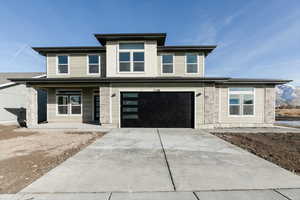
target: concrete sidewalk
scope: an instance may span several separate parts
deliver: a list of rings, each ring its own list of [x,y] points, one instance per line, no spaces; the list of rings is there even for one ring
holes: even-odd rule
[[[286,189],[284,190],[249,190],[227,191],[212,191],[190,192],[150,192],[128,193],[113,192],[111,193],[71,193],[49,194],[27,194],[5,195],[0,195],[0,200],[200,200],[264,200],[300,200],[300,189]]]

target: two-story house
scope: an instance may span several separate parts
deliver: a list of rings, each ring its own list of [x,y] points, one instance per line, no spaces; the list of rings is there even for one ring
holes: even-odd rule
[[[47,77],[38,79],[28,78],[10,79],[15,82],[26,83],[28,90],[27,123],[29,127],[37,126],[37,89],[43,89],[48,92],[47,117],[48,122],[81,122],[85,123],[96,122],[105,127],[178,127],[201,128],[245,126],[271,126],[275,119],[275,85],[290,82],[286,80],[256,79],[246,79],[222,77],[205,77],[205,59],[217,46],[165,46],[166,33],[135,33],[133,34],[94,34],[101,45],[93,47],[34,47],[33,49],[46,58]]]

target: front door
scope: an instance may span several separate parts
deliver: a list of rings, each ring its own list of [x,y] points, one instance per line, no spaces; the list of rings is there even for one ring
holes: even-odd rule
[[[100,106],[99,99],[99,95],[94,95],[94,119],[95,121],[99,121],[100,113]]]

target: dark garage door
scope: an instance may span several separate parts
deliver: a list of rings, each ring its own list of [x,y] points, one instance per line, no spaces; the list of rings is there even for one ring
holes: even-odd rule
[[[121,92],[121,127],[142,127],[173,128],[194,128],[194,92]]]

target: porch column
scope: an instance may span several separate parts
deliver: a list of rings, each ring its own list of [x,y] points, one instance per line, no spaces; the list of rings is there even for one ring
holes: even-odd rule
[[[27,90],[26,114],[26,124],[28,128],[32,128],[38,124],[38,93],[36,88],[30,86],[28,87],[27,88],[28,92]]]
[[[110,125],[111,123],[110,117],[111,119],[110,106],[111,97],[110,90],[110,85],[108,84],[101,84],[99,88],[99,92],[100,106],[100,117],[99,122],[100,120],[100,125],[104,126],[106,125]]]
[[[265,106],[264,120],[266,124],[271,124],[275,122],[275,100],[276,96],[275,91],[275,87],[273,86],[267,86],[265,89]]]

